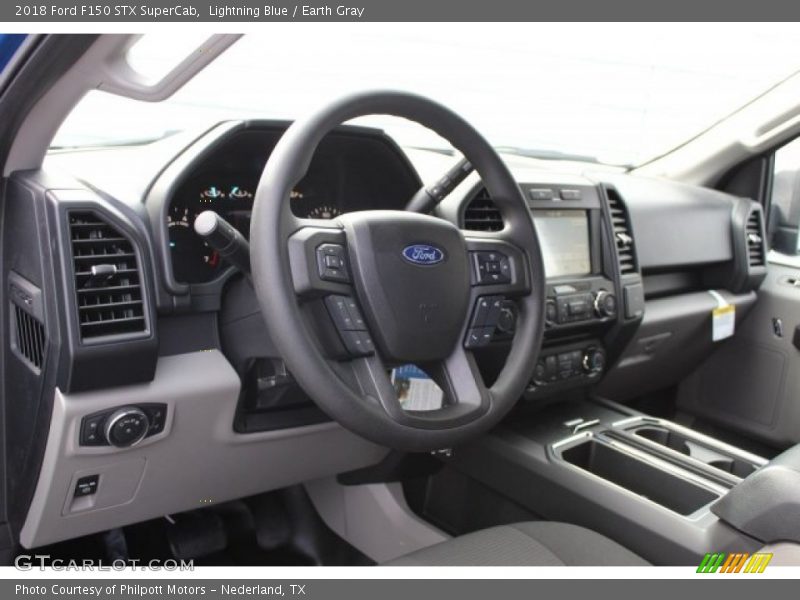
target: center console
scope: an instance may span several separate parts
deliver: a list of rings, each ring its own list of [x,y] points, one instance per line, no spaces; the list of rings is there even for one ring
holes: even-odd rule
[[[608,366],[620,353],[629,332],[637,326],[643,314],[644,304],[642,295],[635,292],[642,287],[634,250],[632,232],[625,208],[606,188],[581,178],[522,184],[540,243],[547,282],[545,315],[546,329],[543,347],[525,396],[531,398],[551,396],[566,389],[592,385],[602,378]]]
[[[777,520],[768,516],[783,513],[783,520],[795,518],[800,504],[796,499],[800,483],[800,453],[772,462],[671,421],[654,418],[601,399],[560,402],[537,408],[522,406],[490,434],[468,446],[458,448],[448,460],[452,467],[544,519],[574,523],[607,535],[658,565],[696,565],[707,552],[730,552],[751,553],[776,540],[774,533]],[[777,490],[778,502],[769,499],[767,490]],[[785,534],[799,529],[783,525],[778,528]],[[769,484],[762,482],[773,471]],[[775,477],[786,481],[781,488]],[[787,476],[787,464],[794,470]],[[793,489],[795,500],[788,502]]]

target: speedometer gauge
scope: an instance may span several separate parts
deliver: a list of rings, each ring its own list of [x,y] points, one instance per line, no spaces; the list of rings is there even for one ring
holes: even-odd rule
[[[317,219],[324,219],[328,220],[339,216],[341,212],[338,207],[326,204],[324,204],[312,208],[308,211],[307,216],[308,218]]]

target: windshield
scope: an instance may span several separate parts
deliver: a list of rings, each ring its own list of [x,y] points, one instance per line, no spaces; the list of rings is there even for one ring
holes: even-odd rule
[[[72,112],[53,142],[54,147],[143,143],[175,132],[229,118],[293,119],[345,93],[388,87],[423,94],[446,104],[467,119],[496,146],[534,155],[566,153],[610,164],[637,165],[681,144],[799,69],[797,50],[800,30],[797,24],[435,24],[343,23],[334,28],[315,23],[266,26],[267,33],[245,36],[167,101],[151,104],[93,91]],[[403,145],[433,148],[447,147],[444,141],[423,129],[389,117],[372,117],[359,122],[382,127]],[[162,67],[169,50],[197,36],[185,30],[134,48],[136,65]]]

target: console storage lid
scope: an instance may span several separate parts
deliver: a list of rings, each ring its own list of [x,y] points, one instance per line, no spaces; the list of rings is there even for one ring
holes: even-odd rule
[[[748,535],[767,543],[782,541],[800,542],[800,444],[786,451],[737,485],[711,507],[712,512],[725,522]]]

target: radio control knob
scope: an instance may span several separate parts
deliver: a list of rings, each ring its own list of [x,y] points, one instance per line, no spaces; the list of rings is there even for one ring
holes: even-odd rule
[[[598,317],[608,317],[616,315],[617,308],[617,304],[615,295],[605,290],[601,290],[595,295],[594,302],[594,311]]]
[[[116,411],[108,418],[105,428],[105,433],[108,443],[113,446],[121,448],[133,446],[146,437],[149,427],[149,420],[146,414],[140,409],[134,406],[122,408]]]

